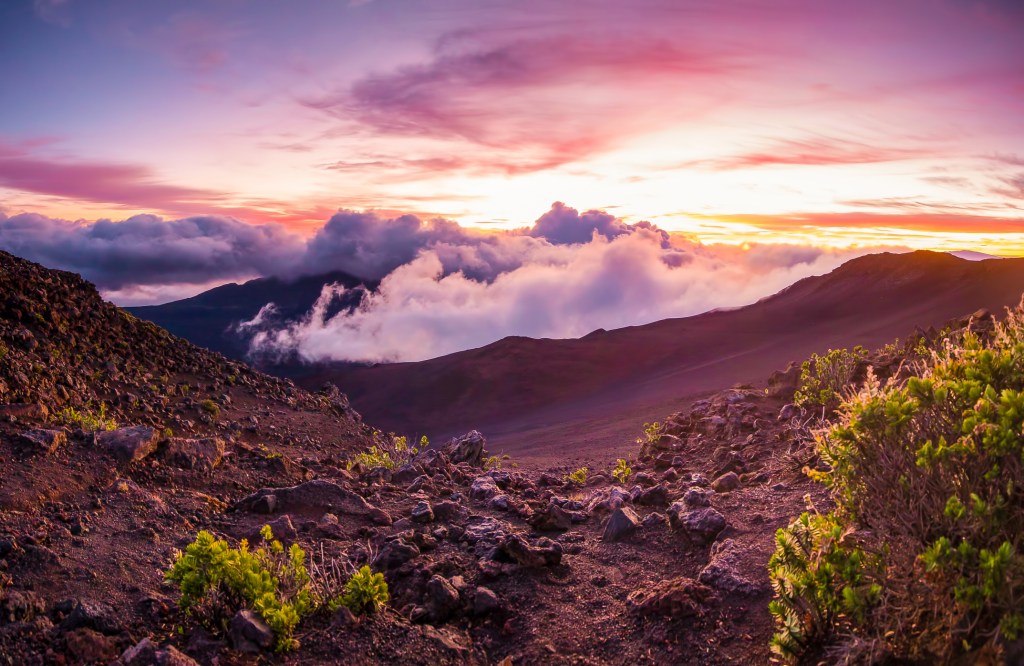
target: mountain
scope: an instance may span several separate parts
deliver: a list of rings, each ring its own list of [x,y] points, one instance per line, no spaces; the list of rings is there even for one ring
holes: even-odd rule
[[[747,307],[609,331],[598,330],[580,339],[532,339],[512,336],[483,347],[416,363],[334,368],[313,373],[298,383],[312,387],[330,379],[346,391],[355,407],[377,426],[398,432],[444,436],[473,426],[487,433],[495,449],[553,460],[563,457],[583,439],[589,452],[622,446],[648,421],[686,405],[695,398],[734,384],[755,382],[792,362],[832,348],[881,345],[983,308],[996,312],[1018,303],[1024,290],[1024,259],[972,262],[943,253],[916,252],[907,254],[877,254],[854,259],[827,275],[804,279],[775,295]]]
[[[964,250],[951,252],[949,254],[959,258],[974,261],[982,261],[992,259],[999,259],[1004,258],[998,256],[970,250]]]
[[[356,307],[363,296],[358,287],[376,289],[376,283],[364,280],[343,272],[333,272],[325,274],[301,277],[291,280],[276,277],[258,278],[241,284],[231,283],[214,288],[190,298],[159,305],[125,308],[130,312],[200,346],[239,360],[245,359],[248,351],[248,336],[235,328],[239,323],[252,320],[265,305],[272,303],[277,307],[269,323],[278,325],[295,320],[308,313],[326,285],[337,284],[350,290],[330,304],[329,313]]]

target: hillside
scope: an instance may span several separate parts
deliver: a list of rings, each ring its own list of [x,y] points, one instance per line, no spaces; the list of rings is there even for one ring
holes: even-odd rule
[[[310,311],[325,285],[338,284],[350,289],[364,285],[371,289],[375,288],[375,284],[342,272],[334,272],[320,275],[300,277],[290,280],[275,277],[259,278],[240,284],[231,283],[214,288],[190,298],[159,305],[125,308],[130,312],[200,346],[223,354],[237,360],[245,360],[248,352],[248,336],[236,330],[237,324],[252,320],[265,305],[272,303],[277,307],[271,321],[277,324],[293,321]],[[361,292],[351,291],[333,303],[328,313],[357,306],[361,299]]]
[[[660,426],[634,442],[635,431],[618,445],[632,461],[616,478],[606,461],[577,471],[566,457],[539,471],[540,459],[489,459],[487,439],[477,431],[418,452],[371,433],[336,388],[313,394],[191,345],[102,301],[93,287],[79,278],[0,253],[0,646],[0,662],[14,664],[116,664],[123,666],[278,663],[425,664],[708,664],[767,663],[773,630],[767,567],[777,533],[811,501],[821,508],[831,503],[827,490],[801,472],[820,465],[809,426],[815,413],[792,404],[797,376],[762,377],[755,388],[721,390],[681,411],[659,413]],[[305,585],[264,563],[277,548],[255,552],[260,574],[241,567],[242,540],[265,549],[264,526],[286,546],[301,547],[315,594],[285,631],[272,606]],[[816,287],[803,283],[786,292],[827,290],[815,309],[853,289],[862,299],[870,286],[891,295],[933,273],[929,263],[957,267],[923,255],[911,267],[883,272],[867,261]],[[354,571],[363,566],[382,575],[388,591],[374,613],[341,594]],[[869,362],[883,378],[905,369],[914,346],[905,344],[859,362],[851,378],[864,377]],[[240,559],[201,556],[200,529]],[[174,561],[199,563],[199,578],[166,579]],[[257,589],[257,580],[274,588],[256,604],[238,590]],[[200,599],[189,613],[179,603],[186,588]],[[256,575],[220,577],[208,572],[240,570]],[[979,317],[978,331],[992,331],[991,318]]]
[[[328,379],[344,387],[355,407],[376,425],[398,432],[449,435],[475,426],[488,434],[495,448],[519,456],[552,461],[584,453],[612,458],[644,422],[681,408],[697,397],[735,384],[757,382],[774,370],[818,352],[861,344],[872,348],[984,308],[996,313],[1018,303],[1024,290],[1024,259],[970,262],[943,253],[919,252],[908,254],[877,254],[854,259],[827,275],[804,279],[778,294],[750,306],[611,331],[597,331],[580,339],[558,340],[510,337],[484,347],[421,362],[361,367],[343,367],[317,372],[299,382],[312,387]]]

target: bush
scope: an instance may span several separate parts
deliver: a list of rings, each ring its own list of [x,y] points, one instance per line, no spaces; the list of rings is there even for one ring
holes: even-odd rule
[[[571,483],[583,486],[587,480],[589,471],[587,467],[582,467],[569,474],[565,475],[564,480]]]
[[[1021,552],[1020,525],[1024,524],[1024,353],[1024,310],[1018,308],[985,340],[970,332],[950,338],[915,369],[917,376],[883,385],[870,372],[863,388],[842,405],[836,423],[819,437],[818,450],[830,470],[813,474],[831,488],[837,505],[833,517],[842,534],[863,534],[863,551],[876,554],[876,569],[860,561],[861,585],[879,585],[881,602],[858,617],[844,618],[846,634],[883,648],[896,658],[933,663],[974,656],[981,650],[998,653],[1003,643],[1024,636],[1024,556]],[[829,598],[843,596],[847,578],[815,581],[818,596]],[[808,561],[819,561],[835,550],[835,539],[811,543]],[[775,608],[790,603],[779,594]]]
[[[354,613],[359,614],[374,613],[385,605],[389,598],[388,586],[381,573],[373,573],[369,566],[363,566],[354,573],[345,585],[343,595],[333,604],[335,609],[339,606],[345,606]]]
[[[311,590],[311,581],[305,565],[306,553],[295,543],[286,551],[280,541],[274,539],[269,525],[261,533],[269,547],[250,551],[247,541],[242,540],[237,548],[231,548],[225,540],[216,538],[205,530],[199,532],[194,543],[190,544],[183,553],[177,551],[174,563],[166,575],[167,580],[177,584],[181,592],[180,606],[187,612],[197,615],[201,620],[222,629],[234,614],[243,607],[256,611],[274,632],[277,650],[284,651],[298,646],[292,635],[301,618],[316,609],[316,601]]]
[[[830,350],[823,357],[816,354],[802,364],[801,371],[800,385],[794,396],[794,402],[801,406],[823,407],[828,413],[837,409],[847,393],[851,390],[858,366],[866,357],[866,350],[858,345],[851,351],[846,349]]]
[[[94,412],[91,408],[85,407],[80,411],[72,407],[66,407],[56,414],[55,418],[58,423],[71,427],[76,427],[88,432],[117,430],[118,424],[116,420],[108,416],[106,403],[101,403],[98,410]]]
[[[632,469],[625,459],[618,459],[615,467],[612,472],[612,476],[621,484],[625,484],[632,475]]]
[[[376,433],[377,444],[373,446],[368,450],[352,457],[347,464],[347,468],[351,469],[358,464],[369,469],[381,467],[389,469],[394,469],[407,463],[420,452],[417,447],[409,447],[405,436],[397,436],[392,433],[386,437],[382,437],[380,433]],[[421,443],[429,443],[425,436],[421,439]]]
[[[218,404],[214,401],[210,399],[200,402],[200,408],[214,419],[217,419],[220,415],[221,410]]]
[[[776,621],[777,631],[771,642],[772,652],[785,659],[795,659],[807,648],[849,622],[863,621],[865,611],[878,601],[881,588],[868,574],[877,573],[879,561],[851,543],[850,535],[836,516],[804,513],[785,529],[779,529],[776,535],[776,549],[769,562],[769,576],[775,595],[768,609]]]

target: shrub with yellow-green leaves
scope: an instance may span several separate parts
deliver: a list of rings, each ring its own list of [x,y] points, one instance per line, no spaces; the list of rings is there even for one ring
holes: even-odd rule
[[[852,351],[847,349],[830,350],[824,355],[813,354],[801,367],[800,384],[794,396],[794,402],[798,405],[812,407],[822,407],[828,412],[834,411],[842,402],[846,394],[852,387],[859,364],[867,358],[867,352],[863,347],[857,346]]]
[[[812,640],[835,642],[837,617],[847,644],[872,645],[872,650],[900,659],[934,663],[998,653],[1006,642],[1024,638],[1024,491],[1024,310],[1017,308],[985,339],[970,332],[950,338],[916,368],[915,377],[881,384],[870,372],[863,388],[844,403],[833,426],[819,436],[818,449],[829,470],[813,474],[832,489],[837,508],[827,519],[836,523],[829,538],[812,537],[805,560],[818,564],[838,551],[850,559],[849,535],[858,535],[857,549],[864,553],[843,576],[811,578],[811,598],[842,599],[851,577],[868,590],[879,590],[857,614],[843,608],[824,620]],[[776,569],[771,572],[777,595],[773,606],[783,638],[801,607],[782,586],[793,571]],[[813,641],[777,651],[791,658]],[[787,542],[807,526],[785,530]]]
[[[374,434],[377,443],[366,451],[357,454],[348,461],[347,468],[351,469],[357,465],[361,465],[368,469],[379,468],[394,469],[411,461],[420,452],[419,448],[409,446],[406,436],[398,436],[391,434],[384,436],[378,432]],[[424,435],[421,439],[421,446],[426,447],[430,443]]]
[[[337,589],[335,577],[323,575],[315,581],[307,570],[306,552],[296,543],[286,549],[267,525],[260,531],[266,545],[253,551],[245,539],[234,549],[223,539],[217,539],[208,531],[200,531],[193,543],[177,554],[165,579],[178,585],[181,592],[180,607],[211,629],[224,631],[231,618],[240,609],[247,608],[257,612],[275,635],[277,651],[285,651],[299,646],[293,634],[301,619],[322,608],[334,610],[341,605],[350,606],[356,613],[380,609],[388,600],[387,586],[380,574],[374,574],[365,566],[348,580],[343,589]],[[314,572],[327,573],[330,568],[314,567]]]

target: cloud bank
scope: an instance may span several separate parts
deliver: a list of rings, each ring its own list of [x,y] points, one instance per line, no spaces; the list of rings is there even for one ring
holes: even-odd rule
[[[807,276],[826,272],[863,251],[836,251],[797,245],[708,246],[645,222],[629,224],[602,210],[581,211],[557,202],[531,226],[499,233],[467,228],[445,219],[424,220],[412,215],[387,217],[374,212],[338,211],[310,238],[302,238],[275,224],[251,225],[230,217],[201,216],[170,220],[144,214],[119,222],[103,220],[93,223],[59,220],[33,214],[0,215],[0,248],[46,265],[77,271],[123,305],[182,297],[219,282],[265,275],[294,277],[340,271],[380,284],[353,313],[330,307],[343,288],[327,285],[316,307],[301,321],[283,325],[256,320],[241,328],[252,334],[252,351],[258,355],[296,354],[307,360],[405,361],[419,360],[484,345],[509,335],[564,338],[584,335],[596,329],[621,327],[751,303]]]
[[[862,252],[843,252],[796,246],[709,247],[645,226],[609,238],[595,229],[587,242],[569,244],[512,235],[475,246],[438,245],[420,251],[416,258],[386,275],[377,291],[368,295],[357,310],[328,316],[327,307],[343,290],[342,286],[326,286],[317,304],[306,319],[273,331],[262,331],[253,338],[252,349],[258,354],[296,353],[307,361],[344,360],[384,362],[421,360],[487,344],[510,335],[565,338],[581,336],[601,327],[607,329],[690,315],[716,308],[744,305],[776,292],[800,278],[825,272]],[[490,255],[503,249],[516,253],[517,263],[487,279],[474,279],[464,270],[453,270],[453,256],[460,257],[467,269],[494,268]]]

